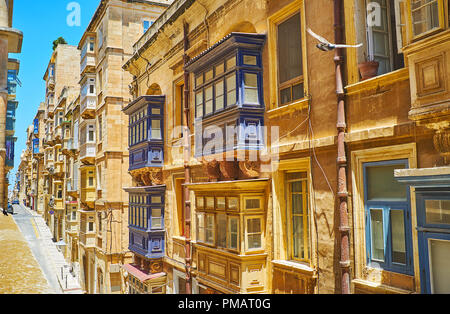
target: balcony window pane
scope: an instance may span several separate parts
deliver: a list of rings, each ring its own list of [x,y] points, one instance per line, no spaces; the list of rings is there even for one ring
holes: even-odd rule
[[[224,81],[222,80],[215,84],[215,110],[219,110],[224,108]]]
[[[215,68],[215,75],[217,76],[223,73],[224,73],[224,63],[222,63],[218,65]]]
[[[203,74],[202,74],[196,77],[196,86],[198,86],[202,84],[203,84]]]
[[[209,244],[214,244],[215,237],[214,230],[214,215],[206,215],[206,227],[205,238],[205,242]]]
[[[152,139],[162,139],[161,124],[161,120],[157,119],[159,120],[152,120]]]
[[[236,249],[238,248],[239,228],[239,219],[235,217],[231,217],[230,219],[229,217],[229,244],[228,248],[232,249]]]
[[[411,6],[412,14],[413,32],[415,36],[422,34],[431,30],[439,27],[439,4],[438,0],[412,0]]]
[[[256,249],[261,248],[262,244],[261,233],[261,219],[259,218],[254,218],[252,219],[248,219],[247,222],[247,235],[248,249]]]
[[[235,197],[229,197],[228,199],[227,197],[228,205],[228,209],[230,210],[237,211],[239,208],[239,198]]]
[[[159,208],[153,208],[152,211],[152,219],[151,217],[152,223],[152,229],[162,228],[162,210]]]
[[[236,73],[233,73],[233,74],[227,77],[226,79],[227,99],[227,106],[231,106],[235,104],[236,104],[237,100],[236,87]]]
[[[226,67],[227,71],[230,70],[236,66],[236,56],[234,56],[232,57],[226,61]]]
[[[203,115],[203,92],[201,91],[196,94],[196,117],[202,117]]]
[[[204,219],[204,215],[203,213],[199,213],[198,215],[197,213],[197,240],[200,242],[205,242],[205,228]]]
[[[215,208],[214,197],[206,197],[206,209],[213,209]]]
[[[425,200],[426,220],[426,224],[443,224],[450,225],[450,200]]]
[[[435,294],[446,294],[450,293],[450,273],[448,263],[450,259],[450,241],[439,240],[435,239],[430,239],[428,243],[428,247],[430,256],[430,267],[432,270],[430,277],[432,277],[431,292]]]
[[[213,71],[212,69],[208,71],[205,73],[205,82],[207,82],[213,78]]]
[[[370,209],[371,228],[371,232],[372,260],[384,262],[384,236],[383,215],[383,211],[380,209]]]
[[[391,210],[390,214],[391,218],[392,247],[392,262],[406,265],[406,242],[405,233],[404,214],[403,210]]]
[[[245,102],[254,104],[255,103],[259,103],[258,92],[258,75],[253,73],[245,73],[244,75],[245,95]]]
[[[220,215],[217,215],[217,246],[220,247],[225,248],[226,246],[227,232],[227,219],[226,215],[222,214],[218,214]]]
[[[217,205],[216,209],[219,210],[225,210],[226,205],[225,204],[225,197],[217,197],[216,199]]]
[[[210,86],[205,89],[205,115],[207,115],[213,112],[213,88],[214,87]]]
[[[245,65],[252,65],[256,66],[257,64],[257,58],[256,56],[248,55],[244,55],[244,61],[243,59]]]

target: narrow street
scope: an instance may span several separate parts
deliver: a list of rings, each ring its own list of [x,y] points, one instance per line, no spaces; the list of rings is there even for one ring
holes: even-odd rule
[[[18,205],[14,205],[14,214],[7,217],[2,214],[0,218],[0,294],[46,294],[61,293],[56,277],[52,272],[49,266],[49,261],[43,249],[39,234],[35,225],[34,218],[29,212]]]

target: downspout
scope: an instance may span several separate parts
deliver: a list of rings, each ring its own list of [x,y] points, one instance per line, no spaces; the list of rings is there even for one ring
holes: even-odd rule
[[[185,185],[183,188],[185,202],[184,206],[185,220],[185,256],[186,278],[186,294],[192,294],[191,261],[191,210],[190,193],[189,188]],[[185,184],[189,184],[191,179],[191,171],[189,166],[190,154],[190,132],[189,128],[190,118],[189,120],[190,112],[189,77],[189,73],[184,67],[184,113],[185,117],[184,134],[184,160],[185,180]],[[184,49],[183,62],[185,67],[189,60],[187,52],[189,48],[189,25],[185,22],[183,23],[184,33]]]
[[[350,269],[349,246],[349,233],[350,229],[348,223],[348,200],[347,177],[347,160],[345,144],[346,118],[345,120],[345,94],[343,84],[343,74],[342,70],[344,66],[343,49],[338,47],[335,51],[335,55],[334,59],[336,72],[336,91],[338,104],[337,113],[337,132],[338,130],[337,145],[338,155],[337,159],[338,175],[338,185],[337,198],[339,201],[339,210],[340,224],[339,228],[340,236],[340,258],[341,280],[341,294],[350,294]],[[334,18],[335,40],[335,44],[342,44],[344,28],[342,21],[343,10],[342,9],[342,0],[334,0]]]

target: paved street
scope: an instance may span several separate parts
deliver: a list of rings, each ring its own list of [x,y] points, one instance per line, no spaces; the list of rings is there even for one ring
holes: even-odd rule
[[[6,217],[1,213],[0,220],[0,294],[47,294],[60,293],[59,285],[52,273],[40,244],[40,240],[35,228],[33,216],[19,206],[14,206],[15,215]]]
[[[46,249],[46,238],[40,231],[36,221],[40,216],[26,209],[21,205],[14,205],[15,214],[13,216],[23,235],[27,241],[35,258],[39,264],[45,276],[55,293],[62,293],[55,272],[53,263]]]

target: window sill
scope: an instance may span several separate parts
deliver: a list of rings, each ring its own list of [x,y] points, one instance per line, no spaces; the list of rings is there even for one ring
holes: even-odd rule
[[[270,119],[282,116],[283,115],[289,114],[293,112],[301,110],[307,108],[309,104],[309,98],[304,98],[288,105],[278,107],[267,111],[268,116]]]
[[[380,293],[385,294],[413,294],[416,292],[412,291],[403,289],[389,286],[384,284],[377,283],[365,280],[359,279],[355,279],[351,281],[355,289],[361,289],[366,291],[368,290],[373,293],[380,294]]]
[[[397,82],[404,81],[409,79],[409,71],[408,67],[404,67],[404,68],[397,70],[381,75],[362,81],[349,85],[345,87],[346,93],[348,96],[353,95],[368,91],[369,90],[375,90],[382,86],[392,85]]]
[[[274,265],[282,268],[291,270],[297,272],[304,273],[302,274],[308,275],[314,278],[318,275],[315,269],[303,263],[291,261],[283,260],[273,260],[272,263]]]

